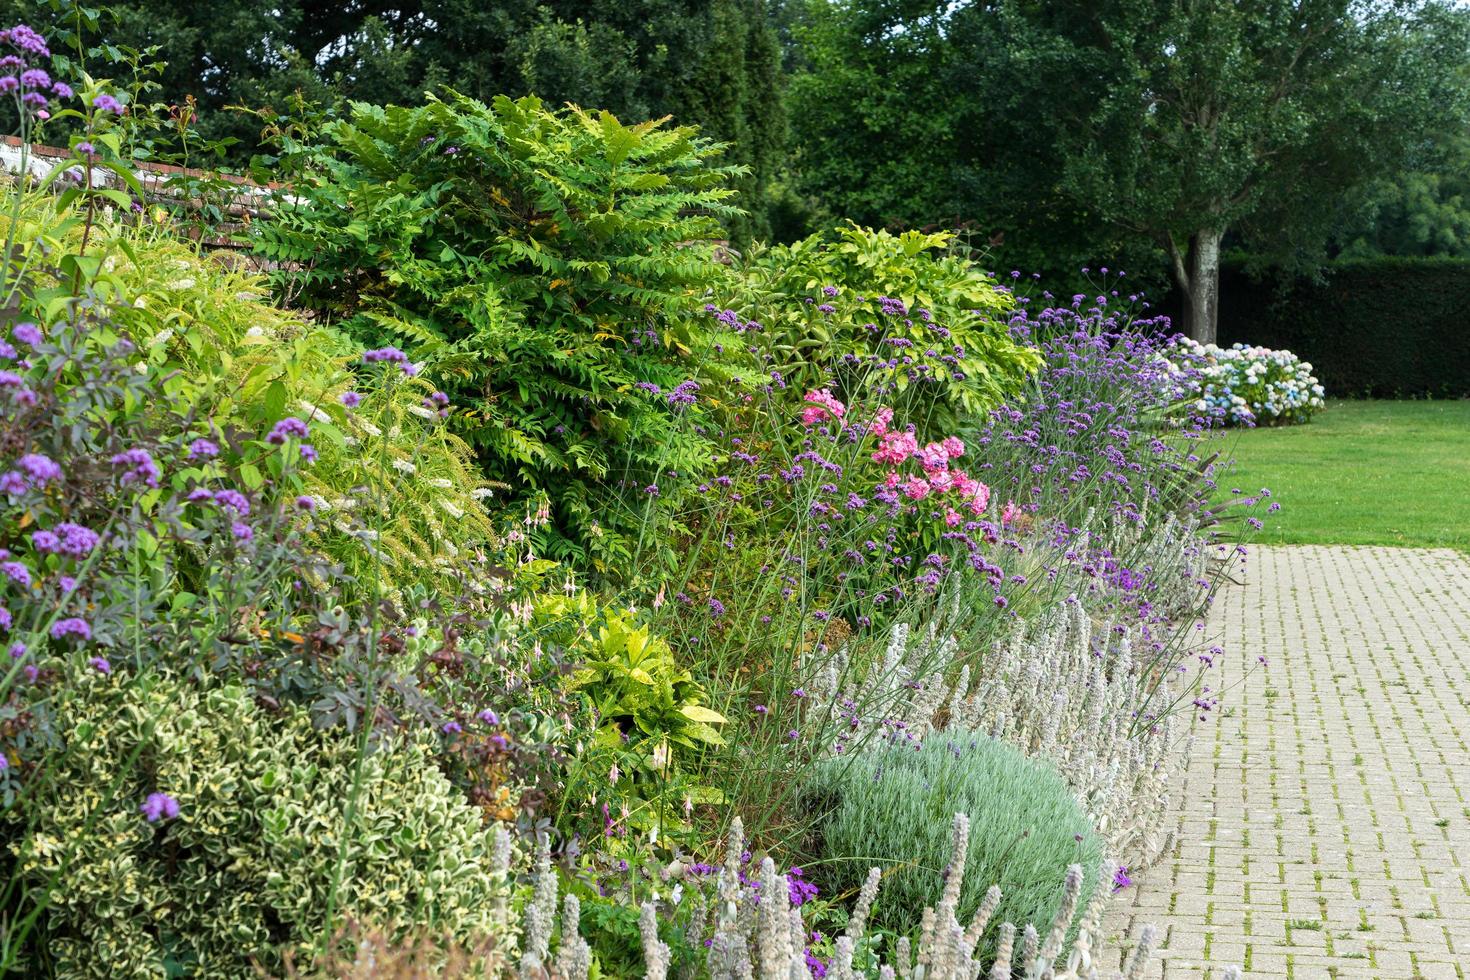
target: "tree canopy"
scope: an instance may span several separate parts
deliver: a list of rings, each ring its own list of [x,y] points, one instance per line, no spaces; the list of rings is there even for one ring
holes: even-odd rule
[[[987,0],[957,5],[939,0],[873,0],[859,4],[816,0],[802,31],[811,65],[791,86],[798,164],[807,190],[869,220],[965,216],[993,234],[1108,255],[1111,245],[1156,246],[1183,297],[1190,331],[1203,340],[1213,338],[1220,249],[1227,233],[1289,264],[1309,266],[1324,255],[1345,195],[1431,151],[1437,136],[1466,126],[1467,14],[1442,2],[1340,0],[1101,0],[1086,4],[1022,0]]]
[[[420,104],[426,91],[450,88],[479,100],[535,94],[551,105],[566,103],[610,111],[629,123],[672,114],[677,124],[698,123],[708,136],[731,143],[730,159],[751,169],[739,190],[751,216],[731,228],[736,237],[765,236],[764,195],[779,166],[785,141],[779,44],[763,0],[357,0],[234,0],[225,4],[204,0],[117,0],[82,26],[81,44],[156,49],[155,57],[167,63],[157,79],[166,102],[196,99],[199,131],[205,138],[238,140],[237,156],[256,147],[262,123],[250,114],[228,111],[231,106],[284,108],[295,92],[323,105],[352,99],[379,104]],[[47,25],[50,36],[76,31],[78,9],[70,3],[22,0],[34,22]]]
[[[1309,270],[1335,251],[1459,254],[1470,240],[1463,202],[1470,120],[1470,10],[1450,0],[801,0],[263,0],[231,2],[123,0],[96,12],[66,0],[18,0],[66,49],[99,50],[122,73],[129,49],[163,62],[156,98],[193,107],[200,136],[228,142],[237,161],[258,147],[264,121],[233,106],[286,112],[295,99],[338,108],[345,102],[420,104],[425,92],[451,89],[484,102],[502,94],[610,110],[626,122],[669,115],[731,145],[728,159],[749,169],[737,186],[746,216],[730,221],[730,238],[789,240],[845,219],[879,227],[960,230],[1005,266],[1062,277],[1093,260],[1174,285],[1197,337],[1213,333],[1217,260],[1223,248],[1240,247],[1293,271]]]

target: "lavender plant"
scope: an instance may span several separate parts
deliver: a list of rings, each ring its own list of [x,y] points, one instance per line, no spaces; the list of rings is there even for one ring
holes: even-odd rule
[[[885,867],[885,898],[877,905],[872,921],[901,936],[919,929],[918,910],[940,904],[942,864],[948,855],[948,821],[957,809],[969,815],[969,848],[964,869],[949,868],[949,876],[964,875],[965,886],[955,900],[955,915],[967,920],[985,904],[995,921],[1048,923],[1056,916],[1068,865],[1083,866],[1083,903],[1102,865],[1102,843],[1067,785],[1047,762],[1026,758],[1020,751],[988,736],[953,724],[920,742],[901,729],[863,752],[826,760],[808,776],[805,800],[815,813],[811,846],[816,879],[827,891],[855,893],[870,861]],[[988,966],[995,958],[997,934],[982,934],[973,955]],[[985,901],[988,887],[997,887],[1003,897],[999,903]]]

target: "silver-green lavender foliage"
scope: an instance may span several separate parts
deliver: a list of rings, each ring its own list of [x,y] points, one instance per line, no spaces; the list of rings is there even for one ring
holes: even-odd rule
[[[867,929],[884,880],[878,868],[870,868],[826,972],[829,980],[856,980],[861,977],[913,980],[1001,980],[1105,980],[1092,963],[1115,865],[1102,861],[1090,891],[1081,865],[1066,869],[1051,918],[1019,930],[1009,921],[993,926],[1004,895],[992,884],[972,916],[961,919],[971,836],[970,820],[959,812],[953,817],[945,866],[956,869],[938,890],[938,903],[925,909],[916,942],[904,937],[886,959],[874,959]],[[798,910],[782,902],[758,903],[756,894],[785,895],[788,883],[768,857],[760,865],[760,891],[740,887],[739,874],[746,845],[740,819],[735,819],[729,835],[705,969],[711,980],[812,980],[805,958],[806,932]],[[589,980],[592,952],[578,933],[578,904],[569,896],[563,901],[561,919],[557,922],[558,950],[549,961],[539,939],[555,915],[557,896],[556,874],[540,860],[522,918],[522,976],[543,980]],[[660,908],[649,902],[641,908],[640,920],[647,979],[666,979],[672,952],[656,933]],[[1140,980],[1155,941],[1154,929],[1146,926],[1122,973],[1111,974],[1107,980]],[[992,932],[997,938],[995,959],[987,973],[980,957],[980,941]],[[1062,937],[1076,935],[1067,952]]]
[[[853,755],[832,757],[819,764],[809,780],[807,799],[819,814],[813,833],[819,845],[826,894],[857,890],[871,861],[885,867],[884,895],[873,915],[886,926],[904,932],[918,925],[915,914],[925,906],[943,907],[941,890],[962,877],[946,865],[950,853],[949,824],[956,810],[968,814],[968,862],[963,871],[964,889],[956,896],[957,913],[967,920],[983,904],[987,887],[998,886],[1001,897],[995,914],[1009,921],[1047,923],[1054,918],[1069,864],[1083,865],[1089,895],[1103,859],[1103,844],[1067,785],[1050,766],[984,734],[951,728],[918,742],[901,736]],[[993,957],[997,936],[990,934],[980,946],[985,961]]]
[[[1135,626],[1115,630],[1113,622],[1092,617],[1080,600],[1072,598],[996,642],[989,651],[966,651],[934,629],[913,630],[905,624],[895,625],[882,663],[858,684],[840,682],[848,674],[841,652],[811,685],[813,714],[839,718],[845,723],[826,738],[830,753],[845,754],[873,743],[896,729],[919,741],[930,735],[938,722],[964,730],[985,732],[1055,766],[1108,842],[1107,851],[1135,868],[1152,862],[1170,843],[1160,824],[1170,805],[1170,785],[1188,751],[1187,714],[1162,710],[1190,696],[1177,670],[1160,670],[1159,659],[1134,656],[1142,640]],[[1150,558],[1162,562],[1171,554],[1181,575],[1195,573],[1200,558],[1189,552],[1187,528],[1165,521],[1168,527],[1153,539],[1161,551]],[[1138,724],[1152,712],[1165,716],[1155,724]],[[955,661],[966,661],[956,675]]]

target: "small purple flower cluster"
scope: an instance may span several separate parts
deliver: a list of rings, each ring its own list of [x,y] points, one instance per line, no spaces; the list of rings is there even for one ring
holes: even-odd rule
[[[362,356],[363,363],[370,364],[383,363],[396,364],[404,375],[409,377],[416,376],[420,369],[418,365],[411,362],[406,354],[396,347],[387,346],[382,348],[367,350]]]
[[[11,53],[0,55],[0,94],[12,95],[22,113],[40,120],[49,119],[50,98],[71,99],[75,93],[66,82],[53,80],[48,72],[36,63],[51,58],[51,53],[43,37],[25,24],[0,31],[0,50],[9,49]]]

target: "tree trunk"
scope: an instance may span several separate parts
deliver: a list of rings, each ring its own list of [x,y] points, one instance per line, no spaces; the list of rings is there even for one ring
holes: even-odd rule
[[[1219,299],[1219,271],[1220,245],[1224,230],[1209,229],[1195,232],[1189,239],[1187,254],[1181,252],[1172,236],[1166,236],[1165,244],[1171,261],[1171,270],[1176,284],[1184,299],[1184,316],[1183,329],[1187,336],[1203,344],[1216,343]]]

